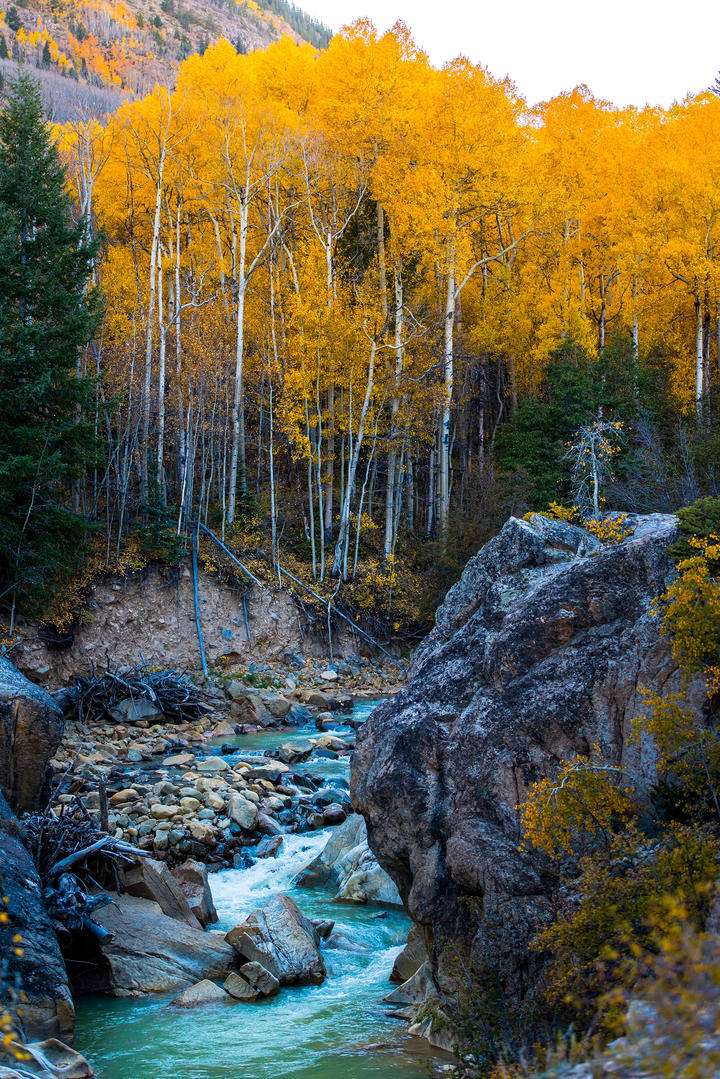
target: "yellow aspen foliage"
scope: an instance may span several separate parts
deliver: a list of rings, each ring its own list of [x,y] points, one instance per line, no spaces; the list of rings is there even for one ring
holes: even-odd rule
[[[632,800],[633,786],[622,770],[603,763],[596,746],[597,763],[586,757],[578,756],[562,764],[555,779],[546,778],[535,784],[521,808],[521,818],[525,840],[555,858],[565,855],[576,855],[578,851],[601,842],[607,844],[620,823],[626,822],[638,812]]]
[[[720,648],[720,582],[711,574],[711,564],[720,560],[720,538],[712,536],[707,539],[692,538],[689,543],[697,549],[697,555],[683,560],[678,565],[678,578],[668,588],[660,600],[662,615],[662,632],[671,638],[673,655],[686,678],[717,660]]]

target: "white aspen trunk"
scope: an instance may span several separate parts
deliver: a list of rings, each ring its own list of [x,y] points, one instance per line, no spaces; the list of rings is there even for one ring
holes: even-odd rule
[[[703,340],[703,311],[701,297],[697,296],[695,300],[696,322],[696,351],[695,390],[695,403],[696,415],[699,421],[702,416],[704,385]]]
[[[414,477],[412,453],[408,445],[405,483],[406,505],[406,525],[408,532],[413,533],[415,528],[415,498]]]
[[[377,350],[377,340],[372,338],[366,389],[355,438],[350,461],[344,499],[342,505],[338,535],[335,548],[332,572],[334,577],[338,577],[342,574],[344,556],[349,525],[351,500],[354,492],[356,474],[365,431],[365,427],[374,385],[374,373]]]
[[[451,411],[453,388],[453,361],[455,308],[457,296],[452,255],[448,267],[444,330],[443,370],[444,396],[441,418],[439,457],[438,522],[442,552],[446,553],[449,519]]]
[[[239,468],[242,472],[241,481],[241,497],[245,492],[245,464],[244,425],[242,421],[243,399],[244,312],[247,284],[245,269],[248,229],[249,206],[246,199],[241,202],[239,218],[240,222],[239,247],[235,268],[237,295],[236,324],[236,348],[233,399],[231,420],[232,426],[232,439],[229,474],[229,485],[226,516],[228,525],[232,525],[236,515],[238,474]]]
[[[436,449],[434,440],[430,453],[428,483],[428,513],[426,531],[427,537],[431,536],[435,525],[436,493]]]
[[[156,196],[150,257],[149,290],[146,324],[146,344],[143,391],[142,434],[141,432],[142,450],[141,501],[145,507],[149,501],[149,456],[152,374],[152,355],[153,331],[155,316],[157,261],[161,216],[162,194],[162,184],[165,156],[164,146],[160,156],[156,192]]]
[[[399,410],[399,386],[403,362],[403,286],[400,268],[396,265],[394,279],[395,305],[395,344],[394,389],[390,407],[390,419],[389,444],[387,458],[387,476],[385,498],[385,518],[383,556],[386,565],[390,562],[394,548],[394,509],[397,480],[397,441],[399,434],[397,418]]]
[[[158,260],[157,275],[158,323],[159,333],[158,388],[157,396],[158,424],[156,474],[156,486],[158,499],[164,504],[164,447],[165,425],[165,393],[167,326],[164,316],[164,301],[162,255],[161,249]]]

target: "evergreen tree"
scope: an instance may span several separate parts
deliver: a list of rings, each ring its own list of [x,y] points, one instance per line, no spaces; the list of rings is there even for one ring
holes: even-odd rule
[[[41,605],[58,574],[76,564],[84,522],[67,507],[69,488],[97,452],[92,418],[94,382],[78,377],[78,359],[97,326],[99,306],[95,294],[87,289],[95,247],[86,243],[83,227],[73,223],[63,168],[49,134],[37,85],[24,73],[10,84],[8,103],[0,114],[0,457],[0,604],[13,612],[19,603],[28,611]]]

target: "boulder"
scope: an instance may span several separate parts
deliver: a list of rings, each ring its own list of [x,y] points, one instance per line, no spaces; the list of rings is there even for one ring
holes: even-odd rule
[[[297,884],[303,887],[323,887],[336,892],[334,901],[363,903],[374,902],[390,905],[400,905],[401,901],[396,886],[390,878],[380,867],[368,845],[365,821],[359,814],[352,814],[337,827],[321,852],[298,877]]]
[[[246,831],[252,831],[257,822],[258,816],[258,811],[256,805],[242,796],[238,794],[231,797],[228,803],[227,810],[227,816],[241,828]]]
[[[407,980],[383,999],[383,1003],[397,1005],[413,1005],[425,1003],[429,1000],[437,997],[437,991],[433,977],[431,961],[426,960],[416,972]]]
[[[240,925],[231,930],[226,936],[227,941],[244,960],[258,962],[282,984],[320,984],[326,976],[325,966],[318,948],[318,937],[312,922],[302,914],[291,898],[278,894],[261,910],[256,910]]]
[[[222,985],[225,992],[235,999],[247,1002],[254,1002],[258,996],[258,990],[253,987],[246,979],[236,972],[232,972]]]
[[[15,1077],[22,1079],[29,1076],[36,1076],[49,1079],[92,1079],[96,1074],[86,1058],[56,1038],[51,1038],[42,1041],[27,1043],[24,1047],[30,1059],[18,1063],[19,1071],[0,1069],[0,1079]]]
[[[278,755],[284,763],[290,764],[307,759],[314,749],[314,743],[309,739],[302,739],[295,742],[290,742],[281,744],[278,751]]]
[[[421,926],[414,923],[409,932],[407,942],[405,946],[396,958],[389,980],[394,983],[403,983],[410,979],[429,958],[424,933]]]
[[[224,758],[216,756],[211,756],[196,762],[195,767],[197,771],[203,774],[213,774],[229,770],[230,766]]]
[[[185,988],[201,980],[225,977],[235,963],[235,952],[225,941],[222,933],[193,928],[166,916],[156,902],[138,897],[110,893],[113,902],[95,912],[95,920],[112,934],[112,939],[100,945],[101,957],[96,967],[78,977],[84,990],[105,992],[113,996],[130,997]]]
[[[232,999],[225,990],[209,979],[204,979],[184,990],[170,1002],[171,1006],[182,1008],[190,1008],[209,1004],[230,1003]]]
[[[74,1010],[65,967],[51,919],[44,904],[41,883],[33,862],[21,841],[21,831],[5,800],[0,795],[0,865],[3,893],[8,899],[6,909],[9,919],[8,924],[0,927],[0,952],[9,966],[0,991],[0,1005],[17,1016],[18,1025],[26,1040],[55,1038],[71,1043],[74,1029]],[[25,1000],[16,1006],[5,994],[7,989],[17,979]],[[16,933],[22,937],[22,955],[15,955],[10,940]]]
[[[289,712],[291,708],[291,702],[284,697],[280,696],[272,696],[264,698],[264,703],[271,716],[278,719],[284,718]]]
[[[231,706],[231,713],[235,719],[258,726],[269,726],[273,724],[274,718],[257,692],[251,691],[237,683],[231,683],[227,690],[233,698]]]
[[[273,836],[267,836],[258,843],[254,850],[254,855],[259,858],[265,858],[276,857],[283,844],[283,838],[278,834]]]
[[[264,779],[276,784],[282,777],[291,770],[288,765],[281,761],[273,760],[265,765],[253,767],[246,773],[246,777],[254,781]]]
[[[189,906],[203,929],[219,920],[215,907],[209,882],[207,867],[203,863],[192,860],[188,860],[172,870],[172,876],[179,886]]]
[[[153,900],[158,904],[164,914],[193,928],[201,928],[199,920],[191,909],[182,889],[165,863],[149,858],[140,858],[133,866],[121,872],[120,881],[123,892],[127,894]]]
[[[0,656],[0,791],[14,812],[20,813],[36,809],[47,795],[49,788],[48,762],[53,757],[61,742],[64,726],[63,712],[46,691],[30,682],[7,658]]]
[[[541,977],[542,956],[529,949],[529,942],[548,908],[552,878],[541,853],[522,848],[517,808],[536,781],[556,776],[558,761],[589,752],[596,743],[606,758],[646,784],[654,779],[654,750],[630,737],[634,721],[646,708],[641,688],[671,693],[681,688],[681,679],[668,643],[651,612],[654,600],[676,576],[668,548],[678,535],[674,516],[628,517],[631,534],[615,546],[601,546],[593,535],[570,525],[535,515],[528,521],[513,518],[469,563],[437,613],[436,626],[412,659],[409,685],[374,710],[359,731],[352,766],[352,802],[367,820],[370,846],[395,883],[412,918],[424,927],[441,992],[453,997],[453,956],[460,947],[482,959],[490,955],[505,979],[504,991],[515,1000],[535,991]],[[704,688],[697,682],[690,686],[691,702],[701,709]]]
[[[261,996],[267,997],[275,995],[279,992],[280,987],[280,983],[260,962],[249,962],[240,967],[240,973],[252,988]]]

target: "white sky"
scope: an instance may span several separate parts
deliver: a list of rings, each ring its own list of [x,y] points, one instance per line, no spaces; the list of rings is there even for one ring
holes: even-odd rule
[[[419,0],[298,0],[300,6],[335,30],[359,17],[369,16],[381,32],[401,17],[411,29],[415,40],[437,66],[461,53],[498,76],[509,75],[531,104],[585,82],[596,95],[621,105],[668,104],[710,86],[720,68],[720,0],[579,0]]]

